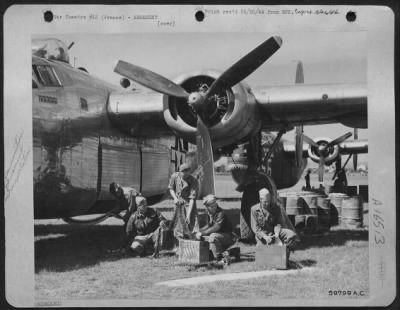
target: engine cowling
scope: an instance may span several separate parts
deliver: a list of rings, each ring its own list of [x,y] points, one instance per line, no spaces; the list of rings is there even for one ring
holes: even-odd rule
[[[203,120],[208,127],[212,141],[213,147],[219,147],[228,145],[242,140],[249,136],[254,134],[260,130],[261,126],[261,122],[258,116],[256,102],[255,98],[249,87],[244,83],[239,83],[234,86],[229,88],[222,87],[218,93],[213,96],[213,98],[201,114]],[[179,136],[193,143],[196,141],[196,123],[197,117],[196,113],[190,105],[183,99],[164,95],[164,117],[166,122],[169,126]],[[176,78],[174,82],[180,85],[189,93],[197,91],[205,91],[220,74],[219,72],[208,70],[206,71],[200,71],[182,75]]]
[[[334,162],[338,158],[339,154],[339,147],[336,143],[336,145],[330,146],[324,150],[324,154],[320,154],[320,150],[316,146],[310,145],[308,151],[309,158],[313,161],[319,164],[321,156],[324,156],[325,160],[324,159],[325,165],[329,165]],[[332,139],[323,137],[319,138],[313,140],[320,146],[325,145],[332,141]]]

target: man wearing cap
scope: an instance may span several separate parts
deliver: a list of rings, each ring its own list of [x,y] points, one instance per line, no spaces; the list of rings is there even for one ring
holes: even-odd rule
[[[109,187],[110,194],[111,194],[117,199],[117,203],[120,211],[126,210],[125,214],[122,218],[126,226],[126,224],[130,217],[132,213],[136,211],[137,207],[135,202],[135,198],[141,194],[137,190],[131,187],[124,187],[114,182],[112,182]]]
[[[287,245],[289,249],[293,249],[296,241],[296,234],[293,230],[286,228],[282,228],[282,215],[279,206],[273,205],[270,200],[271,199],[269,191],[265,188],[263,188],[259,191],[260,203],[255,205],[251,209],[251,227],[256,237],[257,244],[261,243],[266,244],[283,243]]]
[[[208,213],[207,222],[206,226],[202,227],[198,233],[196,233],[196,239],[200,240],[204,238],[204,239],[210,243],[210,249],[215,259],[219,262],[222,258],[222,253],[229,247],[234,244],[235,240],[232,231],[232,225],[228,218],[222,209],[220,208],[214,195],[210,194],[205,197],[203,201]]]
[[[199,227],[198,220],[198,214],[196,206],[196,200],[198,192],[198,181],[190,173],[190,166],[184,162],[179,168],[179,172],[172,173],[169,183],[168,188],[176,206],[172,222],[174,229],[174,235],[179,238],[185,237],[189,237],[193,231],[198,231]],[[180,221],[184,221],[184,223],[180,223]]]
[[[137,210],[130,217],[126,226],[126,230],[127,242],[134,254],[141,255],[145,255],[148,250],[153,249],[154,245],[157,241],[157,234],[159,229],[165,230],[167,229],[166,220],[159,211],[153,209],[147,206],[147,201],[145,197],[138,196],[136,199]]]

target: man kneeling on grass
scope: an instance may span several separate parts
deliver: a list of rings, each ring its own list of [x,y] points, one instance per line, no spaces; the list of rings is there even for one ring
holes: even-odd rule
[[[137,211],[132,214],[129,219],[126,226],[126,232],[128,244],[134,255],[139,255],[143,256],[147,253],[153,250],[156,243],[160,233],[160,229],[165,230],[167,229],[166,220],[159,211],[153,209],[147,206],[147,200],[143,197],[136,197]]]
[[[286,228],[282,228],[282,215],[278,205],[271,204],[271,197],[269,192],[266,188],[262,188],[259,192],[260,203],[255,205],[251,209],[251,227],[256,237],[257,244],[261,243],[269,245],[277,243],[280,244],[286,244],[290,250],[294,249],[297,235],[293,230]]]
[[[207,210],[208,215],[207,220],[207,225],[200,229],[200,230],[196,235],[196,239],[200,240],[203,239],[210,243],[210,249],[214,257],[214,259],[221,263],[223,257],[222,253],[229,247],[234,244],[235,240],[232,231],[232,225],[224,212],[219,206],[214,195],[208,195],[204,198],[203,203]]]

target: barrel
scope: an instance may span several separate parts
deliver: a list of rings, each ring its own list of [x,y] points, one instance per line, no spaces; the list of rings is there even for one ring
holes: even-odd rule
[[[332,185],[326,185],[324,188],[325,194],[328,195],[329,195],[329,194],[334,192],[334,186]]]
[[[319,195],[315,194],[311,194],[307,195],[302,195],[301,197],[303,205],[303,209],[306,215],[307,214],[311,214],[318,215],[317,204],[317,197],[319,197]]]
[[[286,198],[286,212],[288,216],[291,215],[299,215],[304,214],[303,205],[303,204],[301,199],[299,199],[299,196],[295,194],[291,195],[288,195]]]
[[[319,196],[321,197],[317,197],[318,217],[318,221],[320,225],[329,228],[330,226],[330,215],[331,211],[330,210],[330,199],[325,197]]]
[[[287,197],[286,195],[279,194],[279,199],[282,205],[282,206],[286,212]]]
[[[303,231],[305,227],[305,222],[306,216],[304,215],[296,215],[295,218],[295,223],[294,225],[297,231]]]
[[[349,228],[357,228],[363,226],[363,204],[361,196],[354,196],[352,197],[345,197],[342,202],[342,210],[341,215],[342,213],[341,221],[342,227]]]
[[[310,214],[306,215],[305,216],[305,233],[312,233],[316,232],[318,223],[318,215]]]
[[[364,202],[368,202],[368,185],[359,185],[359,195],[362,197],[363,201]]]
[[[331,225],[333,226],[337,225],[341,225],[342,204],[343,199],[347,197],[350,197],[345,194],[341,193],[332,193],[329,195],[331,206]]]
[[[347,186],[347,195],[350,196],[355,196],[359,193],[357,193],[357,188],[358,190],[357,186]]]

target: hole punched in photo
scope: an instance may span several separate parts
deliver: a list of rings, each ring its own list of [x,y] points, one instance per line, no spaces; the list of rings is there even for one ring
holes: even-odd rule
[[[48,11],[50,10],[46,11],[43,13],[44,19],[47,22],[52,22],[54,17],[52,11]]]
[[[348,13],[347,11],[346,18],[348,22],[353,22],[355,21],[357,16],[356,17],[356,12],[352,11],[349,11]]]
[[[195,18],[198,22],[202,22],[204,20],[205,16],[204,12],[202,10],[198,10],[195,14]]]

